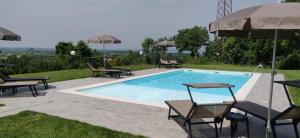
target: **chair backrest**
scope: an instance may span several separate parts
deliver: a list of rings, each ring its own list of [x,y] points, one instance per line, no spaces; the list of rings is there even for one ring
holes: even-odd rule
[[[191,119],[194,118],[216,118],[214,119],[219,118],[219,119],[224,117],[230,110],[232,106],[232,104],[230,103],[218,103],[214,104],[200,104],[196,105],[194,109],[191,113],[189,118]]]
[[[97,69],[97,67],[91,62],[87,62],[87,64],[92,71],[98,70]]]
[[[2,71],[0,71],[0,78],[4,81],[5,81],[10,78],[9,76]]]
[[[170,63],[166,60],[160,59],[160,63],[164,64],[168,64]]]
[[[170,60],[170,63],[177,64],[178,64],[178,61],[173,59],[174,60]]]
[[[112,67],[109,63],[107,59],[105,62],[105,68],[107,69],[111,69]]]

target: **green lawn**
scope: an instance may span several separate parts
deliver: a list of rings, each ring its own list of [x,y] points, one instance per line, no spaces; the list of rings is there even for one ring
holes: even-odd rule
[[[54,82],[68,80],[84,78],[91,77],[91,73],[90,69],[86,68],[87,69],[72,69],[68,70],[54,71],[45,72],[37,73],[24,74],[12,75],[15,77],[28,77],[45,76],[50,76],[50,78],[49,82]],[[154,65],[134,65],[132,66],[117,66],[119,67],[130,68],[134,71],[137,70],[141,70],[146,69],[153,68],[156,66]]]
[[[29,111],[26,111],[13,115],[0,118],[0,138],[16,138],[20,137],[25,138],[55,138],[53,137],[62,138],[103,138],[143,138],[143,136],[138,136],[127,133],[115,131],[102,127],[90,125],[91,124],[83,123],[78,121],[65,119],[59,117],[47,115],[47,114],[40,113]]]

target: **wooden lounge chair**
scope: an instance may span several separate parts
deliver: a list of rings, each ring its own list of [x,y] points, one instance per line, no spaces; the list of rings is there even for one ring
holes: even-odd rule
[[[105,69],[119,70],[122,71],[128,76],[132,75],[131,68],[113,68],[107,61],[105,64]]]
[[[90,62],[87,62],[87,64],[92,72],[93,72],[92,75],[92,77],[95,77],[99,75],[98,73],[100,72],[101,74],[101,72],[105,74],[106,75],[108,75],[112,77],[113,76],[117,77],[115,78],[120,78],[120,73],[121,75],[122,71],[113,69],[98,69],[95,65]]]
[[[1,71],[0,72],[0,76],[3,81],[6,82],[22,81],[41,81],[43,84],[46,90],[47,88],[48,90],[48,85],[47,81],[50,77],[49,76],[41,77],[32,77],[24,78],[26,77],[18,78],[13,78],[8,75],[5,73]]]
[[[169,63],[173,65],[170,66],[174,67],[179,68],[182,64],[178,62],[179,61],[172,59],[174,60],[170,60]]]
[[[160,59],[159,68],[161,68],[163,66],[168,67],[172,67],[172,63],[170,63],[170,62],[166,60]]]
[[[227,103],[223,103],[203,104],[198,104],[189,100],[177,100],[172,101],[168,101],[164,102],[169,106],[169,113],[168,118],[170,119],[171,118],[180,117],[184,119],[184,126],[187,125],[189,126],[189,136],[192,137],[192,134],[191,125],[200,124],[205,124],[214,123],[216,137],[219,137],[218,132],[217,123],[220,123],[222,119],[226,114],[226,113],[230,111],[231,105],[232,104]],[[207,118],[211,118],[214,120],[212,121],[202,121],[204,120],[199,121],[199,119],[204,119]],[[171,110],[173,110],[178,115],[171,115]],[[196,121],[193,120],[198,120]]]
[[[287,97],[290,104],[290,107],[281,112],[273,110],[271,110],[271,126],[273,134],[273,137],[276,138],[276,131],[275,126],[282,125],[293,125],[296,137],[299,138],[299,134],[297,129],[297,125],[300,121],[300,106],[298,106],[294,105],[290,98],[289,94],[287,90],[286,86],[289,86],[300,87],[300,81],[275,81],[276,83],[283,84],[284,86]],[[250,101],[236,101],[233,106],[233,108],[239,109],[239,110],[251,115],[263,120],[267,123],[267,118],[268,108]],[[289,122],[283,122],[283,120],[292,120]]]
[[[220,136],[219,135],[218,132],[217,123],[220,123],[228,112],[230,111],[232,104],[232,102],[217,103],[207,104],[198,104],[194,101],[190,91],[190,87],[195,88],[229,88],[231,91],[231,87],[235,87],[232,85],[226,84],[210,83],[208,84],[183,84],[188,87],[187,88],[189,93],[190,99],[191,100],[181,100],[165,101],[165,103],[169,106],[169,110],[168,119],[173,118],[179,117],[183,119],[184,120],[184,124],[182,125],[188,125],[189,129],[189,136],[192,137],[192,134],[191,125],[198,124],[205,124],[214,123],[216,137]],[[199,119],[204,119],[206,118],[210,118],[214,120],[212,121],[202,121],[204,120],[199,121]],[[171,115],[171,111],[175,111],[176,115]]]
[[[0,83],[0,88],[1,90],[12,89],[14,95],[17,91],[17,88],[22,87],[29,87],[30,91],[31,89],[32,94],[34,97],[38,95],[38,93],[35,86],[38,85],[38,81],[20,81],[16,82],[8,82]]]

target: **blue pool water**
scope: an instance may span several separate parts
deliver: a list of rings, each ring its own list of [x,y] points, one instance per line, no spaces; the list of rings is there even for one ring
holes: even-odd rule
[[[125,81],[118,83],[103,86],[95,87],[84,89],[79,90],[80,92],[112,97],[116,98],[120,98],[128,100],[134,100],[150,102],[155,103],[164,103],[165,100],[178,100],[189,99],[189,96],[186,87],[181,84],[188,83],[227,83],[235,85],[233,92],[235,93],[252,77],[248,74],[241,73],[223,72],[208,71],[198,70],[179,70],[175,71],[146,77]],[[233,100],[228,89],[218,89],[191,89],[194,100],[199,103],[204,103],[221,102],[225,100]]]

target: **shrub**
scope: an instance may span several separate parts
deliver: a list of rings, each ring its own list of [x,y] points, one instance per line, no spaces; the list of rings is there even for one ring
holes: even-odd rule
[[[279,60],[279,64],[278,64],[280,69],[300,69],[300,53],[298,52],[294,52],[290,54],[285,58],[286,57],[280,57]]]

